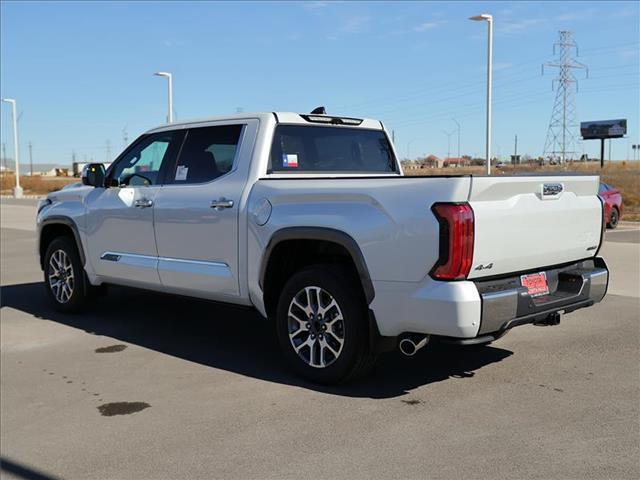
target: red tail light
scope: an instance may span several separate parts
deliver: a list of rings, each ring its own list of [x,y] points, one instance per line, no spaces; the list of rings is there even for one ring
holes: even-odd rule
[[[440,223],[440,243],[439,258],[430,273],[433,278],[439,280],[461,280],[467,277],[472,266],[474,239],[474,215],[471,206],[466,203],[438,203],[431,208]]]

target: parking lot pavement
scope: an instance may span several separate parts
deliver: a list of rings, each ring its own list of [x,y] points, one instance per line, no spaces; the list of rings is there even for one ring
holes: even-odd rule
[[[301,381],[287,370],[279,355],[271,326],[249,310],[113,287],[108,296],[97,299],[91,312],[80,316],[55,313],[47,304],[36,259],[34,232],[22,226],[20,215],[7,217],[4,203],[1,230],[0,451],[3,478],[429,478],[640,478],[640,407],[639,250],[637,242],[613,240],[609,232],[602,252],[612,271],[609,294],[600,305],[564,316],[560,327],[519,327],[491,346],[425,349],[410,360],[393,353],[384,356],[370,377],[350,386],[320,387]]]

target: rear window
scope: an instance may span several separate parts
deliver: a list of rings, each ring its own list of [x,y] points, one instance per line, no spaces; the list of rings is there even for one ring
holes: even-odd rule
[[[397,172],[396,163],[388,139],[383,131],[343,127],[330,127],[287,125],[277,125],[271,151],[270,172],[289,173],[311,172],[324,173],[340,172],[347,173],[378,173]]]

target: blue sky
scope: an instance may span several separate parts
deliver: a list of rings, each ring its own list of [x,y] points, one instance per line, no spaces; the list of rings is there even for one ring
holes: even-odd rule
[[[571,30],[580,48],[579,60],[589,66],[589,80],[579,71],[580,89],[576,96],[578,120],[628,118],[630,138],[613,141],[613,158],[626,158],[630,143],[638,143],[640,3],[636,2],[167,2],[1,2],[0,95],[18,100],[21,159],[28,160],[27,142],[32,141],[34,162],[70,163],[73,150],[79,159],[106,160],[107,141],[113,158],[123,147],[123,128],[131,141],[144,131],[164,122],[166,111],[166,81],[151,74],[162,69],[174,74],[175,108],[178,120],[243,111],[307,111],[324,104],[330,113],[378,118],[395,131],[397,148],[401,156],[428,153],[447,155],[447,132],[455,131],[454,117],[461,123],[462,154],[482,155],[484,150],[484,113],[486,24],[467,20],[470,15],[486,12],[495,16],[494,75],[494,153],[505,157],[512,153],[514,134],[518,134],[520,153],[541,155],[554,97],[551,69],[541,76],[541,63],[553,60],[552,46],[560,30]],[[1,136],[12,158],[10,107],[3,103]],[[599,142],[589,141],[579,147],[596,157]],[[456,134],[451,135],[451,155],[456,155]]]

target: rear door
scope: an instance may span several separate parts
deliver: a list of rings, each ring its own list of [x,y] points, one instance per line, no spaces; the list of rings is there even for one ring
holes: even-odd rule
[[[154,208],[156,241],[158,249],[158,272],[163,286],[172,292],[208,298],[224,300],[239,295],[238,234],[238,221],[248,174],[249,163],[257,126],[257,120],[245,120],[189,129],[177,160],[168,172],[167,183],[156,195]]]
[[[96,188],[86,197],[87,215],[87,228],[89,259],[96,273],[110,281],[137,286],[156,286],[160,284],[156,268],[157,254],[153,224],[153,203],[162,183],[165,167],[172,165],[184,133],[176,130],[143,136],[116,160],[110,169],[106,181],[109,188]]]
[[[602,229],[602,206],[598,196],[598,176],[516,176],[512,177],[472,177],[469,202],[473,209],[475,220],[474,251],[472,267],[468,278],[476,278],[543,268],[593,257],[599,246]]]

